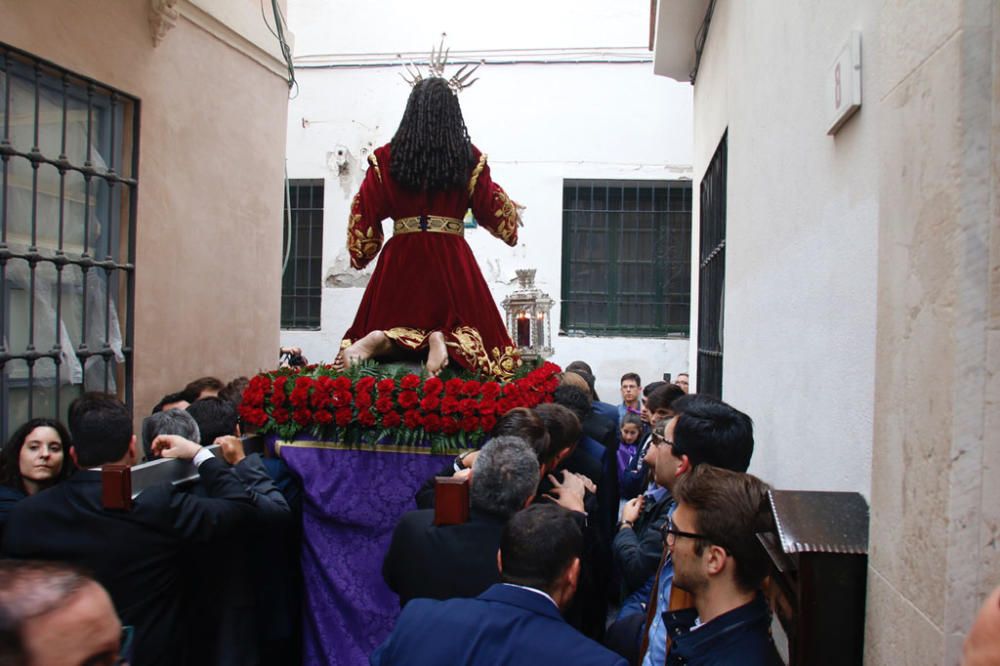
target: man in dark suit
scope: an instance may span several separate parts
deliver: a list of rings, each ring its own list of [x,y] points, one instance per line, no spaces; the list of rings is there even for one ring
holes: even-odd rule
[[[492,439],[483,446],[473,464],[470,482],[470,518],[466,523],[455,525],[434,525],[434,509],[411,511],[403,516],[394,531],[391,543],[383,564],[383,575],[390,588],[399,595],[401,606],[417,597],[440,599],[476,596],[501,579],[495,561],[502,529],[508,518],[530,502],[539,480],[539,465],[534,452],[520,437],[505,436]]]
[[[168,482],[145,489],[129,511],[107,510],[102,503],[101,465],[113,463],[132,465],[138,457],[130,413],[115,397],[88,393],[69,406],[69,425],[73,440],[70,455],[81,469],[71,479],[21,502],[11,515],[4,537],[3,552],[14,557],[66,561],[89,570],[108,591],[123,624],[135,626],[133,663],[166,666],[184,662],[184,639],[179,594],[183,577],[189,574],[180,569],[181,551],[186,544],[228,537],[254,517],[251,498],[233,471],[201,446],[175,435],[161,435],[153,442],[153,450],[161,456],[193,460],[209,497],[176,491]]]
[[[453,599],[446,601],[416,599],[403,609],[393,633],[370,657],[373,666],[400,664],[411,666],[446,664],[557,664],[626,666],[623,659],[577,632],[562,619],[560,612],[573,597],[577,584],[582,537],[577,521],[564,509],[550,504],[532,506],[514,515],[503,530],[497,561],[503,583],[496,584],[474,599]]]

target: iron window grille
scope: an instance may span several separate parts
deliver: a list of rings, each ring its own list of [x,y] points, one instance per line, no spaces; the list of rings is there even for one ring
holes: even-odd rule
[[[132,409],[132,359],[139,120],[138,99],[0,42],[0,299],[0,429],[3,439],[24,421],[37,416],[64,418],[69,402],[86,390],[117,394]]]
[[[724,135],[701,181],[700,194],[700,238],[698,347],[697,362],[698,366],[697,385],[698,392],[721,397],[722,390],[725,275],[727,168],[727,135]]]
[[[284,237],[285,259],[282,278],[281,325],[282,329],[300,329],[315,330],[320,329],[324,187],[322,180],[295,180],[290,182],[286,191]]]
[[[690,181],[566,180],[564,184],[561,333],[568,334],[650,337],[685,336],[689,334],[692,189]]]

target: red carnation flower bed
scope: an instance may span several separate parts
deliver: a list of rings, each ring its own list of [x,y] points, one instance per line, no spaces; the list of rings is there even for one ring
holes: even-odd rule
[[[455,376],[445,380],[438,377],[424,378],[398,366],[367,364],[342,372],[324,364],[265,372],[252,378],[243,396],[240,412],[242,420],[263,434],[273,433],[285,439],[306,436],[322,440],[353,444],[384,444],[429,446],[434,453],[479,446],[502,415],[516,407],[532,407],[552,400],[561,368],[546,361],[534,369],[525,368],[510,382],[481,381],[478,377]]]

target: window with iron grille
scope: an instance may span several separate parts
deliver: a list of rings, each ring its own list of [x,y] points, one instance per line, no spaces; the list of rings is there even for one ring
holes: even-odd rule
[[[688,334],[690,305],[691,182],[680,181],[565,180],[564,186],[561,332],[566,334],[614,335],[652,337]]]
[[[282,280],[281,327],[285,329],[307,329],[314,330],[320,328],[324,186],[322,180],[294,180],[289,182],[285,204],[284,263]]]
[[[3,438],[29,418],[44,416],[65,419],[67,404],[85,390],[114,393],[132,408],[132,336],[139,107],[139,100],[0,42],[0,327],[0,432]]]
[[[700,241],[697,379],[697,393],[721,397],[723,385],[723,350],[725,282],[726,211],[727,175],[727,133],[722,139],[701,181],[700,196]]]

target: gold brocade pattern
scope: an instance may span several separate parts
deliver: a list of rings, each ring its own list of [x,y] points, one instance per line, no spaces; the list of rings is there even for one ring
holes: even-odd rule
[[[473,195],[478,179],[485,166],[487,158],[487,154],[481,154],[480,158],[472,173],[468,187],[468,192],[470,197]]]
[[[487,352],[480,333],[474,327],[462,326],[453,330],[451,336],[455,341],[448,341],[447,344],[457,348],[469,365],[500,380],[507,380],[511,378],[516,368],[521,362],[517,350],[510,345],[502,350],[496,347]]]
[[[383,179],[378,162],[377,158],[374,153],[369,155],[368,160],[370,164],[374,169],[378,180],[381,183]]]
[[[464,236],[464,223],[461,219],[436,216],[425,216],[421,217],[410,217],[397,219],[394,223],[394,235],[421,232],[449,233],[455,235]]]
[[[516,205],[503,190],[498,187],[494,194],[494,201],[496,209],[494,215],[499,219],[495,229],[490,229],[490,233],[510,246],[516,245],[517,229],[520,219]]]
[[[384,334],[398,344],[411,349],[418,349],[425,345],[430,332],[426,330],[407,327],[394,327],[384,331]]]
[[[363,217],[360,211],[360,192],[353,199],[348,227],[347,247],[351,258],[351,264],[353,268],[358,269],[362,268],[376,256],[382,244],[383,238],[380,226],[373,226],[364,231],[359,227]]]

